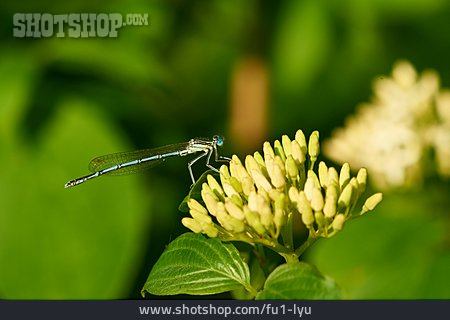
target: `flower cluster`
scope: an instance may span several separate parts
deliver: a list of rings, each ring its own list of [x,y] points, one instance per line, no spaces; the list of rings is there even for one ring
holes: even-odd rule
[[[294,252],[292,231],[293,219],[299,219],[310,232],[307,242],[322,237],[329,238],[343,228],[345,221],[361,215],[374,208],[382,200],[382,195],[378,193],[367,199],[360,212],[354,213],[356,203],[366,188],[367,171],[361,168],[355,178],[351,177],[349,164],[344,164],[339,172],[333,167],[328,168],[324,162],[320,162],[316,174],[314,167],[320,150],[319,143],[319,134],[316,130],[310,135],[308,144],[303,132],[298,130],[293,141],[286,135],[272,145],[266,141],[263,146],[263,156],[259,152],[246,156],[244,163],[234,154],[228,166],[224,164],[220,169],[220,183],[211,175],[207,175],[207,182],[203,182],[200,202],[192,198],[188,202],[191,218],[182,218],[182,223],[194,232],[206,234],[210,237],[217,237],[222,240],[235,240],[250,243],[260,243],[269,247],[280,253]],[[298,258],[302,249],[296,252]],[[283,244],[279,243],[279,238],[283,240]]]
[[[350,117],[346,122],[346,126],[335,131],[332,138],[324,143],[324,152],[327,156],[340,163],[348,162],[355,167],[366,167],[373,175],[372,181],[379,188],[384,189],[413,186],[422,180],[424,159],[428,150],[434,148],[439,173],[444,176],[450,176],[450,92],[439,89],[439,77],[434,71],[425,71],[420,77],[410,63],[403,61],[395,65],[391,77],[378,78],[374,84],[374,97],[371,102],[361,105],[356,115]]]

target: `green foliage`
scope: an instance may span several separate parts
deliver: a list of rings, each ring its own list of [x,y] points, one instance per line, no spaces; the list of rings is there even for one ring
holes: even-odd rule
[[[255,297],[256,291],[250,283],[250,275],[248,266],[241,258],[237,249],[230,243],[225,244],[216,239],[210,239],[198,234],[186,233],[171,242],[153,267],[142,290],[143,296],[147,292],[158,295],[167,295],[186,294],[201,295],[214,294],[243,288],[248,292],[248,296],[240,295],[246,298]],[[340,290],[331,278],[321,275],[314,267],[302,262],[297,263],[284,264],[275,269],[268,277],[263,289],[257,294],[256,299],[340,299]]]
[[[239,253],[232,244],[222,244],[218,239],[209,239],[201,235],[190,233],[186,233],[171,242],[151,271],[143,290],[158,295],[172,295],[184,293],[202,295],[220,293],[239,288],[241,285],[251,292],[250,280],[250,276],[248,267],[240,257]]]
[[[269,275],[262,291],[258,293],[256,298],[260,300],[279,299],[287,300],[314,299],[340,299],[340,290],[334,281],[330,278],[319,273],[315,268],[308,264],[300,261],[299,263],[285,264],[279,266]]]

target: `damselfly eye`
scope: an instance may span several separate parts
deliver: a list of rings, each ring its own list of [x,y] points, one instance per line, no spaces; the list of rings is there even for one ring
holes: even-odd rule
[[[225,140],[221,137],[217,135],[216,134],[213,138],[215,142],[216,140],[216,145],[220,147],[221,146],[223,145],[224,141]]]

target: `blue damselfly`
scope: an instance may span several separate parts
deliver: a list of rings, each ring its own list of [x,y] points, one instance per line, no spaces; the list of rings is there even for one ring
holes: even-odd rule
[[[73,187],[92,179],[104,175],[118,175],[129,174],[153,167],[163,162],[166,158],[178,156],[184,156],[196,153],[202,153],[188,163],[188,170],[193,183],[195,183],[194,175],[192,171],[192,165],[201,158],[206,157],[206,166],[217,172],[219,171],[209,163],[214,152],[215,161],[229,161],[229,158],[218,155],[217,147],[221,147],[225,140],[216,134],[212,139],[202,138],[195,138],[187,142],[170,145],[157,148],[110,154],[98,157],[92,160],[89,164],[89,170],[94,173],[69,181],[65,184],[65,188]]]

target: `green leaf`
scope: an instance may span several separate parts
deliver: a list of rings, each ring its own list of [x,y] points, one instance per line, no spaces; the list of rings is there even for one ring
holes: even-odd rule
[[[265,299],[281,299],[285,300],[290,299],[340,299],[340,290],[334,280],[321,274],[315,267],[303,262],[291,264],[284,264],[276,268],[268,277],[263,290],[257,295],[256,299],[260,300]]]
[[[202,203],[203,202],[201,198],[201,196],[202,184],[207,181],[207,176],[209,175],[218,176],[220,175],[216,172],[212,170],[207,170],[207,171],[203,173],[195,183],[190,190],[189,194],[185,197],[179,206],[179,210],[186,213],[189,212],[189,208],[187,204],[187,201],[191,198],[193,198],[198,201]]]
[[[252,287],[258,290],[262,289],[266,279],[263,268],[262,268],[260,263],[254,254],[250,254],[250,252],[240,251],[241,256],[246,260],[250,270],[251,278],[251,283]],[[254,299],[254,294],[248,291],[243,287],[232,291],[231,294],[234,299],[239,300],[247,300]]]
[[[167,295],[184,294],[203,295],[220,293],[236,289],[243,286],[250,291],[254,291],[250,285],[250,276],[248,267],[241,258],[237,249],[231,243],[225,244],[216,239],[210,239],[198,234],[187,233],[182,235],[170,243],[152,269],[146,282],[142,290],[142,294],[145,295],[145,291],[157,295]]]

